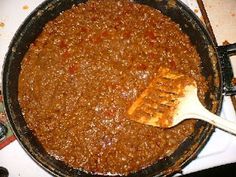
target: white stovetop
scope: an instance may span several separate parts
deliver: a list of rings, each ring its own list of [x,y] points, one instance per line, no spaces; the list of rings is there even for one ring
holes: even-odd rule
[[[236,137],[232,135],[226,133],[218,129],[216,129],[212,136],[207,144],[198,156],[198,158],[190,163],[190,164],[183,169],[184,174],[216,166],[233,162],[236,162],[236,156],[235,152],[236,146]],[[44,0],[1,0],[0,3],[0,65],[2,65],[4,57],[7,51],[10,41],[14,34],[16,30],[30,12],[39,4]],[[1,150],[0,151],[0,166],[4,166],[8,169],[10,177],[51,177],[51,175],[44,170],[33,161],[26,153],[21,147],[17,141],[15,141],[9,145]],[[233,107],[232,103],[229,97],[225,97],[222,111],[221,116],[230,120],[236,121],[236,116]],[[232,42],[236,42],[235,38],[231,41],[232,39],[230,35],[236,33],[235,25],[236,19],[231,22],[230,20],[231,28],[230,33],[228,29],[224,31],[224,36],[221,35],[218,39],[223,40],[223,39]],[[215,17],[210,15],[215,13],[220,16],[219,10],[214,6],[210,4],[214,2],[211,0],[204,0],[207,10],[212,11],[212,14],[209,15],[211,21]],[[201,16],[200,12],[197,5],[196,0],[181,0],[184,2],[194,10],[197,14],[197,15]],[[224,0],[225,4],[230,7],[231,11],[230,11],[232,19],[236,14],[236,10],[232,10],[233,5],[232,7],[232,3],[236,4],[234,0]],[[214,32],[216,28],[216,35],[222,31],[218,28],[223,22],[228,24],[226,18],[221,22],[213,23]],[[218,6],[222,7],[223,5],[221,0],[217,0]],[[224,41],[218,41],[220,45]],[[226,12],[222,11],[224,17]],[[235,60],[233,63],[235,64]]]

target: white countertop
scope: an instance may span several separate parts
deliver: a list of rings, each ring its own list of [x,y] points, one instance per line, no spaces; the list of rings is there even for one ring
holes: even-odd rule
[[[224,41],[227,41],[231,43],[236,43],[236,0],[204,0],[204,4],[213,29],[215,35],[218,43],[218,45],[222,45]],[[235,75],[236,77],[236,56],[232,56],[234,57],[231,57],[231,61]]]
[[[216,130],[211,138],[207,144],[201,152],[196,160],[192,161],[183,171],[185,174],[207,168],[233,162],[236,162],[236,156],[235,152],[236,146],[236,137],[232,135],[226,133],[216,128]],[[13,36],[16,30],[26,17],[42,0],[33,0],[35,1],[27,0],[1,0],[0,3],[0,65],[2,65],[4,57],[11,39]],[[9,177],[51,177],[51,175],[44,170],[33,161],[26,153],[21,147],[17,141],[15,141],[9,145],[1,150],[0,151],[0,166],[3,166],[7,168],[10,174]],[[226,118],[230,120],[236,120],[236,116],[230,99],[229,97],[225,97],[222,111],[221,116]],[[197,8],[196,1],[194,0],[182,0],[187,4],[193,9],[193,10]],[[231,31],[229,34],[223,34],[226,36],[220,38],[230,41],[228,42],[236,42],[236,38],[234,39],[227,35],[232,35]],[[210,2],[214,2],[211,0],[207,0],[205,1],[207,9],[216,9]],[[229,5],[229,3],[236,3],[236,0],[225,0],[225,4]],[[234,35],[236,31],[236,25],[230,26],[233,24],[229,23],[232,24],[226,29],[230,28],[233,29]],[[232,10],[232,14],[235,12],[236,15],[236,4]],[[226,23],[228,19],[223,21]],[[224,22],[219,22],[220,25]],[[219,25],[215,27],[219,28]],[[231,22],[236,22],[236,20]],[[221,2],[220,0],[217,1]]]

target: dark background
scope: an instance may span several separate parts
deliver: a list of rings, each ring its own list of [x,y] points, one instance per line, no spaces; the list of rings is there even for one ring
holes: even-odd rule
[[[184,177],[236,177],[236,163],[232,163],[232,164],[223,165],[223,166],[216,167],[201,171],[193,173],[186,175],[181,176]]]

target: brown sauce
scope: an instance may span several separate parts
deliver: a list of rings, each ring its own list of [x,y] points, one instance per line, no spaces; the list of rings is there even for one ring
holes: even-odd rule
[[[151,165],[158,160],[172,153],[194,130],[195,121],[186,121],[173,128],[165,129],[140,124],[128,119],[126,111],[155,76],[160,66],[165,66],[188,75],[196,80],[200,89],[199,96],[203,98],[206,86],[204,78],[200,74],[200,59],[194,47],[187,36],[181,30],[179,26],[158,11],[149,7],[124,0],[120,1],[110,0],[91,0],[84,4],[78,5],[64,12],[45,26],[42,32],[29,49],[23,60],[19,83],[19,101],[26,121],[29,127],[34,133],[48,153],[75,168],[81,168],[89,172],[105,174],[127,174],[141,169]]]

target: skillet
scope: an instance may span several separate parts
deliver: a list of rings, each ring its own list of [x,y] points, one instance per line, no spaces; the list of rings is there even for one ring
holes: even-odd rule
[[[2,84],[5,109],[10,123],[15,134],[22,146],[33,159],[41,166],[55,176],[102,176],[87,173],[79,169],[74,169],[68,166],[64,163],[47,154],[40,143],[27,126],[21,111],[18,100],[18,81],[21,62],[30,45],[37,37],[46,23],[56,17],[63,11],[70,8],[73,4],[84,3],[86,0],[48,0],[43,3],[31,13],[31,14],[19,28],[12,41],[5,59],[3,70]],[[232,95],[236,93],[235,85],[234,87],[231,82],[233,77],[232,68],[228,57],[236,54],[236,44],[224,46],[217,46],[201,22],[189,8],[179,1],[172,1],[138,0],[134,2],[148,5],[159,10],[180,25],[181,29],[190,37],[191,41],[196,48],[201,58],[201,71],[204,77],[208,78],[208,92],[206,93],[204,101],[206,108],[219,115],[221,109],[223,95]],[[201,121],[197,121],[194,132],[177,148],[173,154],[158,161],[151,166],[134,173],[127,175],[134,177],[164,176],[178,172],[186,165],[193,160],[204,146],[215,129],[212,125]]]

